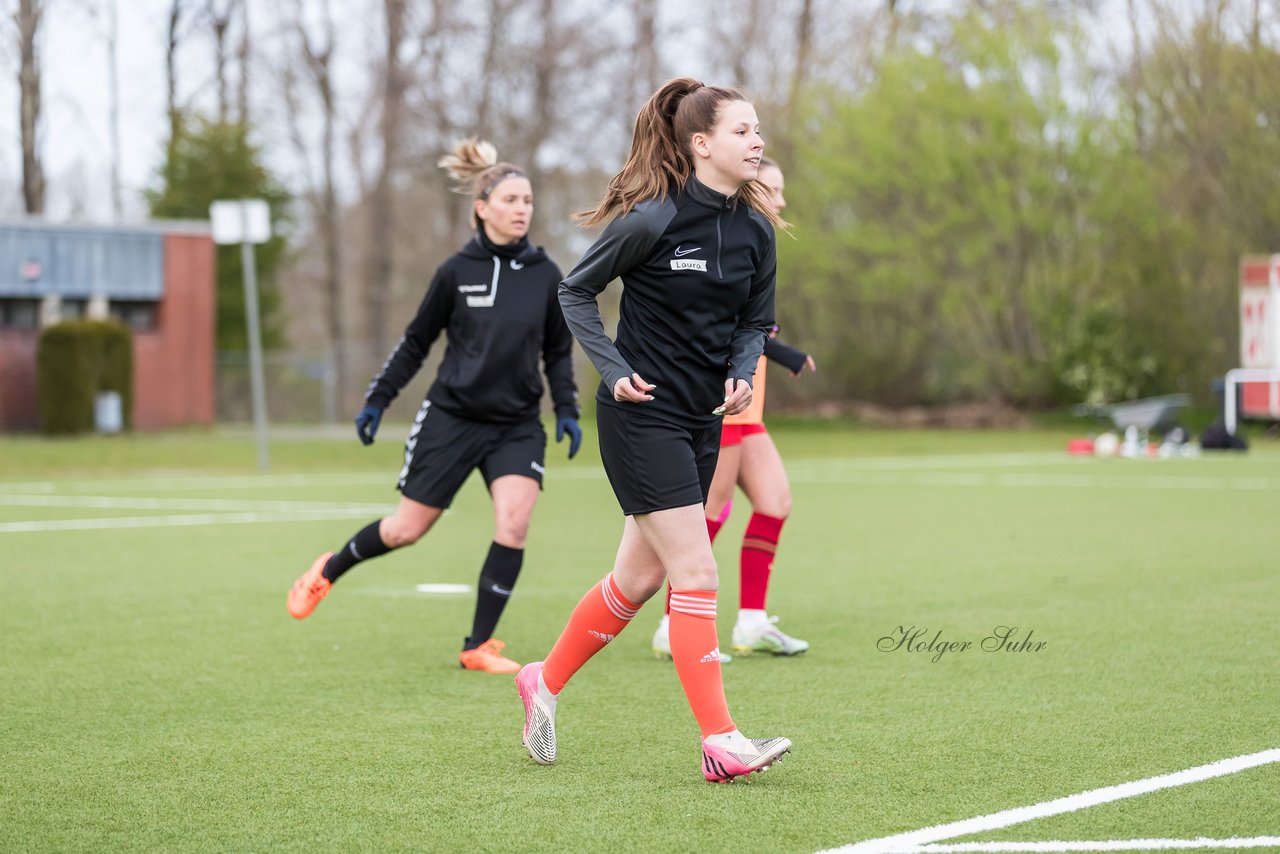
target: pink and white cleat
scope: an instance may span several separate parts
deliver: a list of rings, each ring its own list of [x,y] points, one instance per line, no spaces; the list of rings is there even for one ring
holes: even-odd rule
[[[783,755],[791,750],[792,744],[789,739],[781,737],[768,739],[748,739],[736,730],[730,733],[703,737],[703,774],[709,782],[731,782],[739,778],[746,779],[750,774],[766,770],[781,760]]]
[[[535,762],[546,765],[554,763],[557,753],[556,737],[554,723],[556,698],[546,687],[540,676],[545,662],[539,661],[524,665],[514,679],[525,710],[525,724],[522,734],[522,742]]]

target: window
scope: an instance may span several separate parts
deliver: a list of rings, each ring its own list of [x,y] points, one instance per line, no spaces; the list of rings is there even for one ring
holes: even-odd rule
[[[33,330],[38,328],[39,312],[39,301],[32,299],[0,299],[0,328],[19,329],[28,329]]]
[[[157,303],[149,301],[112,301],[109,308],[111,317],[117,320],[135,332],[154,331],[157,327]]]

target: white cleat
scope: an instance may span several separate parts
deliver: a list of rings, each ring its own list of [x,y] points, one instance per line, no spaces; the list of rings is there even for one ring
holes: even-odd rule
[[[655,632],[651,644],[651,650],[655,658],[662,661],[672,660],[669,632],[669,620],[664,618]],[[721,650],[719,657],[720,663],[725,664],[732,662],[732,655]]]
[[[781,762],[784,755],[791,750],[792,744],[789,739],[780,737],[768,739],[748,739],[735,731],[727,734],[710,736],[703,739],[703,771],[705,779],[711,782],[732,782],[738,779],[749,781],[749,775],[767,770],[773,765]]]
[[[773,616],[768,618],[768,622],[758,626],[746,627],[740,623],[736,625],[732,633],[732,648],[734,652],[743,655],[748,655],[754,652],[764,652],[784,656],[793,656],[807,651],[811,646],[807,641],[789,636],[776,627],[779,617]]]
[[[547,692],[541,678],[543,661],[526,664],[515,677],[515,682],[525,709],[525,724],[522,734],[522,742],[535,762],[546,765],[554,763],[557,755],[557,747],[554,721],[555,715],[555,697]]]

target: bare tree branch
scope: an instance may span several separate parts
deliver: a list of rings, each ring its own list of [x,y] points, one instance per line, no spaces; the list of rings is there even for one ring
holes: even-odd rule
[[[405,74],[400,55],[405,35],[406,0],[384,0],[385,47],[382,89],[383,93],[381,131],[382,162],[370,200],[370,230],[367,257],[369,298],[368,338],[377,355],[384,353],[386,349],[393,267],[394,196],[392,178],[400,163],[402,125],[406,89]]]
[[[25,211],[29,214],[38,215],[44,213],[45,191],[45,180],[41,156],[39,134],[41,110],[41,82],[40,57],[36,46],[44,9],[43,0],[20,0],[15,18],[18,28],[20,67],[18,78],[20,90],[20,129],[23,164],[23,198]]]

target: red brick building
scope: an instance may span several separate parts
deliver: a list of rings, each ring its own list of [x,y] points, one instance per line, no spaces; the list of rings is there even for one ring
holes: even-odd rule
[[[0,431],[37,429],[36,346],[41,324],[54,318],[71,319],[106,312],[132,329],[134,344],[134,428],[145,429],[213,423],[215,392],[215,251],[207,223],[159,223],[126,227],[52,225],[34,220],[0,224]]]

